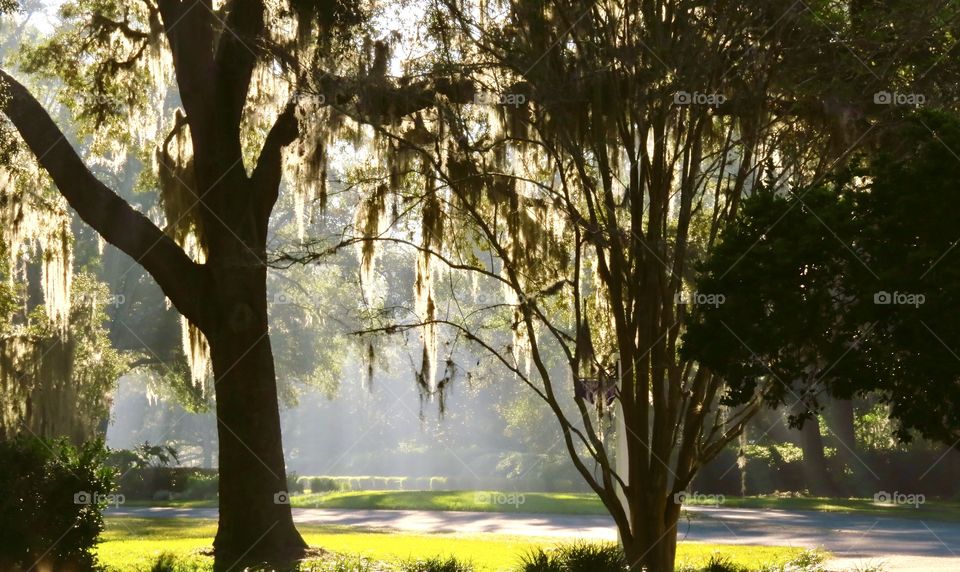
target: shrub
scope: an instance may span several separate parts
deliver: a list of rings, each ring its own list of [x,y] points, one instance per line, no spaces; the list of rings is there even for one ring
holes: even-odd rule
[[[108,501],[113,484],[114,470],[103,465],[108,453],[100,440],[73,447],[64,440],[51,440],[22,436],[9,441],[0,441],[0,489],[4,494],[0,496],[0,569],[30,568],[43,559],[40,569],[92,570],[96,560],[91,551],[103,529],[102,510]],[[123,502],[119,497],[111,500]]]
[[[428,559],[409,560],[401,563],[401,572],[472,572],[474,567],[470,564],[461,562],[453,557],[444,558],[440,557],[436,557]]]
[[[520,561],[520,572],[565,572],[562,564],[559,560],[554,558],[542,548],[538,548],[521,556]]]
[[[823,572],[824,570],[822,563],[826,560],[826,556],[822,551],[816,550],[807,550],[784,564],[767,565],[760,568],[760,572]]]
[[[342,555],[332,555],[322,560],[313,560],[301,565],[298,569],[299,572],[384,572],[388,570],[395,570],[392,566],[389,567],[385,564],[362,556]]]
[[[703,569],[703,572],[748,572],[745,568],[732,562],[729,557],[717,554],[713,554]]]
[[[299,493],[303,493],[303,485],[300,481],[299,477],[296,472],[291,472],[287,474],[287,492],[290,494]]]
[[[151,567],[149,572],[181,572],[184,568],[177,563],[176,556],[170,553],[162,553]]]
[[[188,556],[178,555],[168,552],[164,552],[159,555],[149,569],[149,572],[198,572],[211,570],[212,564],[212,559],[196,554]]]
[[[173,495],[180,497],[189,495],[189,489],[197,484],[197,479],[203,480],[216,479],[217,471],[213,469],[204,469],[189,467],[133,467],[121,472],[119,479],[119,492],[125,495],[127,499],[148,500],[158,498],[167,498]],[[212,485],[207,484],[203,486],[217,488]]]
[[[626,560],[621,549],[615,543],[598,543],[577,542],[569,544],[561,545],[549,550],[540,548],[521,556],[521,571],[526,572],[622,572],[628,568]]]
[[[216,498],[218,494],[218,485],[219,479],[217,475],[213,474],[195,474],[187,477],[186,487],[182,497],[191,500],[203,500]]]
[[[325,477],[314,477],[309,480],[309,488],[312,493],[337,491],[341,489],[337,482],[333,479]]]

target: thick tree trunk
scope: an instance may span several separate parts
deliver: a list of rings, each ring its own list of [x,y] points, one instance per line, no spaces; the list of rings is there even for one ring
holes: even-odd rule
[[[216,292],[207,333],[216,383],[216,406],[219,443],[219,465],[220,523],[214,544],[218,568],[228,568],[236,564],[238,559],[278,563],[301,556],[306,545],[294,526],[290,508],[286,498],[286,478],[273,357],[268,332],[266,297],[266,269],[261,266],[217,266],[211,262],[212,291]]]
[[[850,494],[865,494],[869,489],[869,476],[859,455],[856,439],[854,411],[853,401],[848,399],[833,399],[827,410],[827,417],[832,436],[837,442],[837,453],[839,457],[850,470],[853,477],[851,486],[844,486],[844,492]]]
[[[803,454],[803,468],[806,484],[811,493],[815,495],[833,495],[836,491],[836,487],[827,468],[823,440],[817,416],[805,422],[800,431],[800,443]]]

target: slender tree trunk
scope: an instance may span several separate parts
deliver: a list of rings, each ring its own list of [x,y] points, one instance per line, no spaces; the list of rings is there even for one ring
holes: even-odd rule
[[[262,266],[232,266],[211,261],[211,278],[217,297],[212,303],[214,310],[208,334],[216,386],[216,406],[219,443],[219,463],[220,523],[214,544],[218,569],[230,568],[240,558],[278,563],[301,556],[306,545],[294,526],[286,494],[286,478],[273,357],[268,330],[266,294],[266,269]]]
[[[745,425],[743,430],[738,439],[737,465],[740,473],[740,496],[746,497],[748,493],[748,485],[747,462],[746,454],[745,450],[749,442],[748,435],[748,431],[749,425]]]
[[[666,506],[662,511],[638,511],[642,514],[648,515],[655,514],[664,514],[663,519],[649,518],[634,521],[635,532],[631,540],[623,544],[624,552],[631,570],[636,571],[644,570],[648,572],[672,572],[675,567],[677,538],[677,525],[680,513],[680,505],[674,504],[672,499],[667,501]]]

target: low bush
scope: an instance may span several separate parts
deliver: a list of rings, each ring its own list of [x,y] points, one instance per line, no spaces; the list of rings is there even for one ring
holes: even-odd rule
[[[51,440],[22,436],[8,441],[0,441],[0,497],[0,570],[31,569],[47,569],[75,571],[94,570],[96,561],[92,551],[103,529],[102,509],[109,502],[123,502],[121,497],[111,495],[115,472],[103,464],[108,454],[101,441],[90,442],[75,448],[63,440]]]
[[[304,486],[300,478],[296,472],[289,472],[287,475],[287,491],[290,495],[297,493],[303,493],[304,489]]]
[[[471,564],[461,562],[453,557],[434,557],[436,558],[409,560],[400,564],[400,572],[473,572],[474,568]]]
[[[218,498],[218,485],[219,479],[216,474],[195,474],[187,477],[186,487],[181,497],[190,500],[205,500]]]
[[[176,556],[170,553],[162,553],[151,567],[149,572],[194,572],[182,564],[178,563]]]
[[[119,475],[118,490],[129,500],[152,500],[158,497],[169,498],[181,498],[189,495],[189,489],[197,484],[198,480],[216,479],[217,469],[204,469],[189,467],[150,467],[138,468],[134,467],[128,469]]]
[[[334,555],[322,561],[311,561],[307,564],[301,565],[298,572],[387,572],[392,571],[393,567],[381,562],[360,556],[338,555]]]
[[[702,572],[748,572],[747,569],[742,566],[736,564],[728,557],[716,554],[713,554],[705,567],[702,568]]]
[[[825,553],[819,550],[810,549],[805,551],[785,564],[761,566],[760,572],[824,572],[823,562],[827,559]]]
[[[333,479],[326,477],[314,477],[309,479],[308,485],[311,493],[328,492],[337,491],[341,490],[340,485]]]
[[[615,543],[599,543],[575,542],[575,543],[560,545],[551,549],[538,548],[522,556],[520,571],[525,572],[622,572],[628,568],[626,560],[621,549]]]

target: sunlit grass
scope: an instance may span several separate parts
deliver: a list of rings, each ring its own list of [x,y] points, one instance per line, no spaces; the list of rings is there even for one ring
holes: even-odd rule
[[[404,534],[368,531],[345,527],[298,525],[299,530],[310,545],[339,553],[360,555],[379,560],[393,561],[399,559],[453,556],[460,560],[472,562],[478,571],[494,572],[514,569],[521,555],[538,546],[550,546],[557,543],[557,539],[517,537],[498,535]],[[201,552],[210,548],[216,529],[215,521],[200,519],[177,519],[109,517],[103,543],[97,548],[100,561],[110,572],[147,571],[161,553],[173,553],[203,571],[212,570],[212,559]],[[729,546],[694,543],[681,543],[678,550],[678,564],[703,564],[715,553],[720,552],[736,563],[754,568],[764,564],[783,563],[800,554],[802,549],[783,547]]]
[[[876,502],[871,498],[839,498],[765,495],[761,496],[738,497],[730,496],[725,498],[721,506],[725,508],[748,508],[794,510],[806,510],[823,512],[858,513],[889,517],[957,521],[960,520],[960,502],[928,499],[918,506],[902,504],[898,505]],[[696,504],[695,500],[687,504]]]
[[[600,501],[593,493],[524,493],[488,491],[344,491],[339,492],[298,495],[291,497],[291,505],[297,507],[366,509],[499,512],[602,515],[607,513]]]

